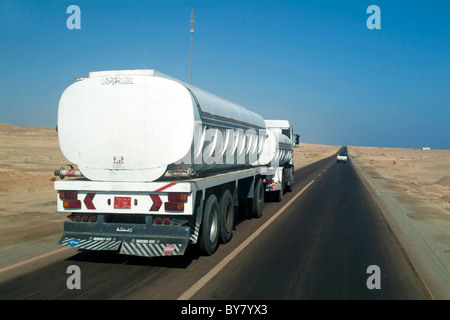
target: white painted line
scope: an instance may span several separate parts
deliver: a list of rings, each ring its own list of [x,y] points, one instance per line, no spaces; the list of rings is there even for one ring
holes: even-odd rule
[[[35,261],[52,255],[60,252],[65,251],[71,248],[72,247],[65,247],[60,249],[52,251],[42,255],[31,258],[7,267],[0,269],[0,273],[16,268],[21,266]]]
[[[204,276],[199,280],[189,289],[180,296],[177,300],[188,300],[193,296],[203,287],[216,275],[233,259],[244,249],[261,233],[299,197],[315,180],[313,180],[307,185],[288,202],[279,210],[268,220],[249,237],[235,249],[226,257],[212,269]]]

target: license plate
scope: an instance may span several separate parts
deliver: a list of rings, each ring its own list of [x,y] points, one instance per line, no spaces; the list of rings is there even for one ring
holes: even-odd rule
[[[131,207],[131,197],[114,197],[114,208],[117,209],[130,209]]]

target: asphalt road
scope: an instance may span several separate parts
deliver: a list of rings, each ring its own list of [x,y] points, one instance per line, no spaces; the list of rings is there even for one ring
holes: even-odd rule
[[[49,264],[36,263],[27,266],[28,271],[13,277],[7,275],[18,270],[7,271],[3,273],[0,284],[0,300],[15,299],[163,299],[174,300],[191,290],[190,299],[248,300],[341,299],[429,299],[430,295],[374,201],[360,180],[351,163],[336,163],[334,156],[296,171],[294,191],[286,194],[281,203],[266,203],[263,218],[238,221],[231,242],[226,245],[221,245],[216,253],[209,257],[200,256],[193,250],[183,257],[172,257],[151,259],[96,252],[78,252],[73,249],[63,253],[55,254]],[[69,276],[66,269],[72,265],[79,266],[81,273],[81,289],[68,289],[66,283]],[[368,266],[378,266],[380,289],[369,289],[366,282],[375,283],[376,273],[368,272]],[[236,254],[235,250],[265,224],[266,228]],[[303,189],[303,193],[282,211],[279,210]],[[208,278],[215,267],[217,272]],[[275,220],[269,220],[279,214]]]

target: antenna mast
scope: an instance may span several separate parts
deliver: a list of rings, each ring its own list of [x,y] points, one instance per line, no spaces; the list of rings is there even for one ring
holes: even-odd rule
[[[191,25],[191,30],[190,28],[191,36],[191,40],[190,57],[190,84],[192,84],[192,60],[193,44],[194,22],[194,11],[192,8],[191,19],[190,23]]]

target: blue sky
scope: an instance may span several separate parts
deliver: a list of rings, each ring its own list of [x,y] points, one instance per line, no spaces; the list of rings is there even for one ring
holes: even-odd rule
[[[201,1],[175,0],[118,1],[110,0],[33,1],[0,0],[0,122],[18,125],[56,126],[58,99],[75,77],[85,76],[91,71],[122,69],[154,69],[184,81],[189,82],[190,14],[194,8],[195,20],[193,67],[193,85],[238,103],[260,114],[266,119],[289,119],[303,142],[324,144],[415,148],[425,146],[450,150],[450,1],[425,1],[338,0],[332,1],[205,0]],[[68,5],[77,4],[81,10],[81,30],[69,30],[66,25]],[[373,4],[381,8],[381,29],[368,30],[366,22],[370,15],[365,10]]]

